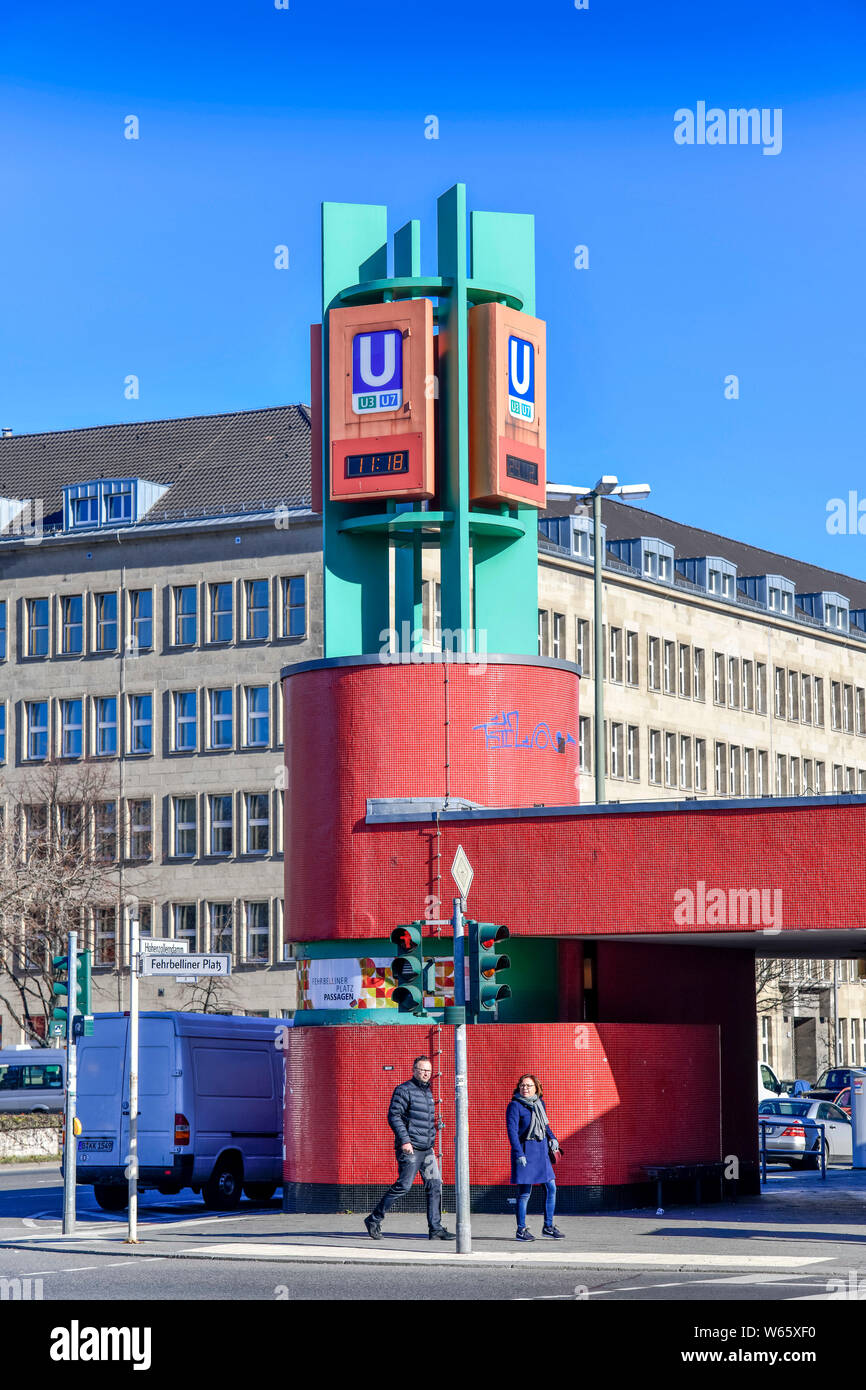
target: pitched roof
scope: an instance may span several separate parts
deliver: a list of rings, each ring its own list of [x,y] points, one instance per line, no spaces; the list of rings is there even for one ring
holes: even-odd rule
[[[866,608],[866,582],[849,576],[740,542],[703,529],[687,525],[627,504],[602,498],[602,519],[608,541],[633,539],[643,536],[656,538],[674,545],[676,559],[709,556],[717,556],[736,564],[739,577],[772,574],[779,574],[793,581],[798,593],[833,591],[848,597],[852,608]],[[572,503],[551,503],[542,515],[559,517],[573,511]]]
[[[264,409],[77,429],[0,438],[0,497],[20,499],[42,497],[46,525],[60,519],[64,485],[106,478],[137,477],[168,485],[168,489],[151,510],[146,520],[169,520],[271,508],[281,504],[297,508],[310,505],[310,408],[302,405],[284,405]]]

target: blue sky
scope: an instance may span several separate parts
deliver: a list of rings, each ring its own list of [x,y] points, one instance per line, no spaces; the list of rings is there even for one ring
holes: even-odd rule
[[[866,578],[866,535],[828,535],[826,502],[853,491],[866,504],[863,119],[866,12],[860,0],[828,0],[820,7],[742,0],[716,5],[595,0],[579,12],[570,0],[413,3],[292,0],[287,11],[266,0],[237,3],[24,4],[17,0],[0,17],[0,264],[0,423],[25,432],[263,406],[309,398],[307,325],[319,316],[319,203],[326,200],[388,203],[392,227],[420,215],[425,269],[434,269],[434,198],[457,180],[467,182],[470,207],[535,213],[537,225],[537,313],[548,321],[549,476],[561,482],[592,482],[603,471],[652,484],[651,510]],[[706,106],[782,109],[782,150],[773,157],[757,146],[676,145],[674,111]],[[124,399],[124,380],[132,373],[141,381],[138,401]],[[290,269],[274,269],[274,246],[289,246]],[[123,139],[124,117],[139,117],[140,139]],[[574,269],[576,245],[589,247],[589,270]],[[439,118],[439,140],[424,139],[425,116]],[[725,377],[739,377],[739,400],[725,399]]]

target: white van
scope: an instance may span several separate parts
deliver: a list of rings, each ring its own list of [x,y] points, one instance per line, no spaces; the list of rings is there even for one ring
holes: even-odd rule
[[[61,1049],[41,1048],[16,1048],[12,1049],[0,1049],[0,1113],[63,1112],[65,1101],[66,1051]]]
[[[170,1195],[191,1187],[213,1209],[228,1210],[238,1206],[242,1191],[253,1201],[268,1201],[282,1179],[282,1121],[285,1020],[177,1012],[140,1013],[138,1152],[140,1192],[151,1189]],[[93,1186],[97,1203],[106,1211],[120,1211],[127,1205],[128,1183],[125,1173],[129,1148],[128,1015],[111,1013],[95,1015],[93,1033],[79,1041],[77,1068],[77,1115],[83,1130],[77,1141],[77,1183]]]
[[[759,1061],[757,1065],[758,1069],[757,1079],[758,1085],[758,1103],[766,1099],[776,1099],[780,1097],[787,1097],[789,1093],[782,1085],[769,1065],[763,1062]]]

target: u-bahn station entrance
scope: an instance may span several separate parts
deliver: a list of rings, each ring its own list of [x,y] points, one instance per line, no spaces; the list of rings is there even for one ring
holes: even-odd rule
[[[393,1178],[393,1138],[384,1118],[391,1092],[422,1052],[433,1057],[446,1191],[454,1178],[453,1028],[447,1020],[455,1001],[451,865],[460,846],[475,870],[466,910],[471,919],[508,926],[511,994],[487,1021],[468,1027],[470,1168],[473,1208],[503,1212],[510,1188],[504,1112],[520,1073],[540,1076],[564,1156],[556,1171],[560,1211],[621,1208],[651,1201],[653,1165],[733,1163],[740,1193],[759,1191],[754,957],[866,955],[866,797],[578,804],[580,668],[537,652],[537,511],[545,502],[545,324],[535,316],[532,217],[467,211],[460,185],[438,200],[438,274],[421,275],[419,224],[398,230],[389,267],[386,209],[329,204],[323,209],[323,324],[313,330],[314,473],[324,517],[325,658],[283,670],[286,763],[286,905],[299,963],[300,1005],[288,1043],[284,1204],[289,1211],[365,1210]],[[394,1001],[392,930],[420,921],[425,965],[424,1015],[401,1012]],[[421,558],[425,547],[440,551],[444,651],[420,649]]]

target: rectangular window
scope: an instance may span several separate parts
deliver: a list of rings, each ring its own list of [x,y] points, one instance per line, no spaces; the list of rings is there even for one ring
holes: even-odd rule
[[[745,711],[752,711],[754,708],[754,663],[750,660],[743,660],[742,667],[742,693],[743,697],[742,706]]]
[[[799,758],[791,756],[790,760],[789,773],[789,787],[791,796],[800,796],[800,762]]]
[[[767,711],[767,683],[766,666],[764,663],[756,662],[756,712],[764,715]]]
[[[611,778],[622,778],[623,774],[624,726],[620,723],[611,722],[610,729],[610,753],[609,758],[610,774]]]
[[[82,754],[82,699],[72,699],[60,701],[61,758],[80,758]]]
[[[210,714],[209,747],[214,750],[233,747],[233,692],[231,688],[218,688],[209,691]]]
[[[61,654],[71,654],[80,655],[83,651],[83,595],[65,595],[60,598],[61,626]]]
[[[788,760],[785,755],[779,754],[776,757],[776,795],[784,797],[788,795]]]
[[[210,944],[210,950],[214,953],[233,954],[234,950],[233,929],[233,903],[208,903],[208,909]]]
[[[210,830],[210,854],[215,855],[231,855],[233,847],[233,797],[229,795],[212,795],[208,797]]]
[[[843,719],[843,727],[844,731],[850,733],[854,731],[854,690],[853,686],[845,684],[843,688],[843,707],[842,711]]]
[[[94,852],[96,859],[105,862],[114,862],[117,858],[117,803],[113,801],[97,802],[94,808]]]
[[[694,785],[695,792],[707,790],[706,755],[706,740],[695,738]]]
[[[305,637],[307,629],[306,606],[306,577],[302,576],[282,577],[281,585],[282,637]]]
[[[727,744],[716,742],[715,747],[715,790],[717,795],[727,795]]]
[[[824,685],[823,678],[815,678],[814,683],[814,722],[817,727],[824,727]]]
[[[194,752],[197,747],[197,691],[173,691],[174,711],[174,752]]]
[[[681,736],[679,742],[680,753],[679,762],[679,784],[681,789],[686,790],[691,789],[692,762],[691,737]]]
[[[833,793],[838,794],[842,792],[843,788],[843,769],[841,765],[833,765],[832,771],[833,781]]]
[[[858,769],[858,794],[862,794],[866,793],[866,769]]]
[[[796,672],[788,671],[788,719],[797,722],[799,713],[799,698],[798,700],[800,686],[799,677]]]
[[[731,746],[729,754],[729,794],[732,796],[739,796],[741,791],[741,755],[739,747]]]
[[[591,642],[589,621],[578,618],[576,622],[576,662],[580,667],[584,676],[588,678],[591,674]]]
[[[95,594],[95,649],[99,652],[111,652],[116,651],[118,642],[117,607],[117,594],[113,592],[103,592]]]
[[[6,660],[7,654],[7,603],[3,599],[0,603],[0,661]]]
[[[26,702],[26,760],[40,761],[48,758],[48,702],[44,701]]]
[[[592,772],[592,747],[591,722],[590,718],[581,716],[579,720],[579,738],[578,747],[580,772]]]
[[[111,756],[116,755],[118,746],[117,709],[117,697],[102,697],[96,699],[96,736],[95,747],[97,756]]]
[[[196,797],[172,797],[172,808],[173,829],[172,834],[173,856],[177,858],[193,858],[196,853],[197,826],[196,819]]]
[[[857,734],[863,736],[866,732],[866,691],[862,688],[856,688],[856,695],[855,729]]]
[[[739,677],[739,661],[735,658],[728,658],[728,706],[735,709],[739,708],[740,702]]]
[[[5,702],[0,702],[0,763],[6,762],[6,706]]]
[[[638,633],[633,631],[626,631],[626,679],[629,686],[637,687],[639,683],[639,673],[638,668],[639,658]]]
[[[802,767],[803,775],[803,791],[804,795],[811,796],[815,794],[816,789],[814,781],[813,763],[811,759],[803,759]]]
[[[665,779],[665,785],[670,786],[675,785],[676,779],[676,736],[672,733],[665,733],[664,737]]]
[[[815,766],[816,791],[818,795],[824,795],[826,790],[825,765],[823,761],[816,761]]]
[[[132,652],[136,654],[141,651],[151,649],[153,645],[153,597],[151,589],[131,590],[129,597],[130,607],[130,627]]]
[[[754,796],[754,750],[747,748],[743,748],[743,795],[748,798]]]
[[[609,633],[609,649],[608,653],[609,665],[609,678],[611,682],[622,683],[622,629],[610,626]]]
[[[674,694],[674,677],[675,643],[670,641],[665,641],[663,649],[663,685],[664,693],[669,694]]]
[[[627,776],[629,780],[636,781],[640,780],[639,743],[639,729],[635,726],[628,726],[627,735]]]
[[[245,821],[245,854],[268,854],[270,846],[269,794],[265,793],[247,793],[244,797]]]
[[[266,640],[269,636],[269,585],[267,580],[247,580],[244,584],[244,628],[246,640]]]
[[[193,646],[197,640],[197,590],[195,585],[174,586],[173,593],[174,619],[174,646]]]
[[[25,839],[25,858],[28,862],[34,858],[46,855],[48,850],[48,806],[44,804],[23,806]]]
[[[693,652],[693,698],[700,701],[705,701],[705,654],[703,649],[695,648]]]
[[[850,793],[855,792],[856,788],[855,781],[856,783],[855,769],[852,767],[846,767],[845,772],[845,790]]]
[[[716,705],[724,704],[725,679],[724,668],[724,656],[719,653],[714,653],[713,658],[713,698]]]
[[[841,687],[839,682],[831,682],[831,728],[838,731],[841,727]]]
[[[27,657],[40,657],[49,655],[49,600],[45,598],[25,599],[26,625],[26,638],[25,649]]]
[[[113,966],[116,961],[116,916],[114,907],[99,907],[93,909],[93,922],[95,947],[93,962],[95,966]]]
[[[838,1053],[836,1061],[838,1065],[844,1065],[848,1062],[847,1051],[847,1024],[848,1020],[841,1016],[838,1021]]]
[[[565,614],[553,613],[553,649],[552,654],[555,659],[565,659]]]
[[[209,584],[210,616],[210,631],[209,640],[213,643],[231,641],[233,628],[232,583]]]
[[[128,809],[129,841],[129,858],[134,861],[150,861],[152,854],[152,818],[151,803],[149,799],[131,800],[127,803]]]
[[[775,668],[774,675],[775,684],[774,688],[775,696],[775,718],[784,718],[786,713],[785,703],[786,691],[786,674],[784,668]]]
[[[538,609],[538,654],[542,656],[549,656],[549,613],[545,610]]]
[[[691,647],[686,644],[679,644],[679,651],[678,689],[681,697],[687,698],[691,697]]]
[[[197,911],[195,903],[173,903],[172,909],[173,939],[178,940],[186,940],[189,944],[189,952],[195,953],[197,945]]]
[[[153,739],[152,694],[129,695],[129,754],[148,754],[152,752]]]
[[[268,747],[270,742],[269,686],[248,687],[244,687],[245,708],[245,747]]]
[[[800,707],[801,721],[805,724],[812,724],[812,680],[808,675],[801,676]]]
[[[648,759],[649,783],[657,785],[661,784],[661,732],[657,730],[649,730],[649,754]]]
[[[248,963],[267,963],[269,956],[269,902],[244,902],[245,944],[245,958]]]
[[[648,689],[656,691],[660,690],[660,640],[656,637],[649,637],[647,649],[648,653]]]
[[[757,778],[756,793],[758,797],[766,797],[769,793],[769,775],[768,756],[767,752],[763,750],[759,750],[757,754]]]

